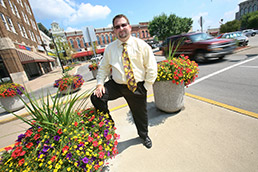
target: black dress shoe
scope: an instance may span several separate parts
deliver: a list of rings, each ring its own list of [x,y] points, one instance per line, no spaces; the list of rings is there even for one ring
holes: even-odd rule
[[[144,140],[143,144],[146,148],[150,149],[152,146],[152,142],[150,138],[149,137],[148,135],[145,139],[142,140]]]

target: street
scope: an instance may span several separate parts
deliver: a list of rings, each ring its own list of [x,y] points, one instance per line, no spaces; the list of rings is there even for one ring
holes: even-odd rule
[[[216,60],[203,64],[199,64],[200,71],[199,76],[193,84],[187,88],[186,87],[186,92],[192,94],[209,99],[222,103],[236,107],[248,111],[258,113],[258,103],[257,105],[258,97],[258,90],[257,92],[258,84],[258,79],[257,75],[258,71],[258,36],[253,37],[249,37],[250,42],[249,45],[251,47],[237,53],[227,56],[222,60]]]

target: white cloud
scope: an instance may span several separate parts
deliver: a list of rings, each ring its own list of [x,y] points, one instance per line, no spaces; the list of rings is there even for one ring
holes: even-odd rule
[[[111,11],[109,7],[107,6],[96,5],[94,6],[89,3],[83,4],[85,3],[77,4],[75,0],[29,0],[32,8],[35,15],[39,20],[44,19],[49,19],[53,21],[55,20],[61,22],[60,24],[64,24],[65,26],[78,24],[82,22],[93,21],[104,19],[109,15]]]
[[[106,6],[95,5],[95,6],[92,5],[88,3],[87,4],[81,3],[77,11],[70,16],[67,21],[68,23],[72,24],[76,24],[82,21],[84,22],[87,21],[92,21],[101,19],[105,19],[108,14],[110,14],[111,10]]]
[[[65,32],[78,31],[82,30],[82,29],[71,27],[67,27],[65,31]]]

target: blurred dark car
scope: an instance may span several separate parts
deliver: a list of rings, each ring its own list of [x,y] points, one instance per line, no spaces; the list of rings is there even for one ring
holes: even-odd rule
[[[149,44],[153,49],[158,47],[159,43],[158,41],[152,40],[146,40],[145,42]]]
[[[190,59],[192,59],[198,62],[203,62],[209,60],[207,59],[217,58],[222,59],[225,55],[230,54],[235,50],[236,46],[235,40],[231,39],[217,39],[206,33],[202,33],[200,32],[198,33],[190,33],[172,36],[168,38],[165,40],[160,48],[160,49],[165,56],[168,51],[169,47],[169,43],[176,45],[179,44],[178,49],[175,48],[176,46],[173,47],[173,51],[175,51],[175,56],[177,56],[181,54],[188,55]]]
[[[247,46],[249,41],[248,37],[242,34],[244,33],[241,32],[228,32],[230,33],[225,33],[218,36],[217,38],[221,38],[219,39],[223,38],[230,39],[235,39],[237,41],[237,45],[240,46]]]

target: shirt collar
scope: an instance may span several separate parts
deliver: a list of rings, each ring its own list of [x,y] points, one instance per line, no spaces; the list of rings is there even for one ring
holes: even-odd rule
[[[131,35],[129,38],[125,43],[127,43],[127,45],[130,45],[128,46],[132,45],[133,40],[131,39],[133,39]],[[122,46],[122,44],[123,42],[118,39],[117,38],[118,42],[118,46]]]

